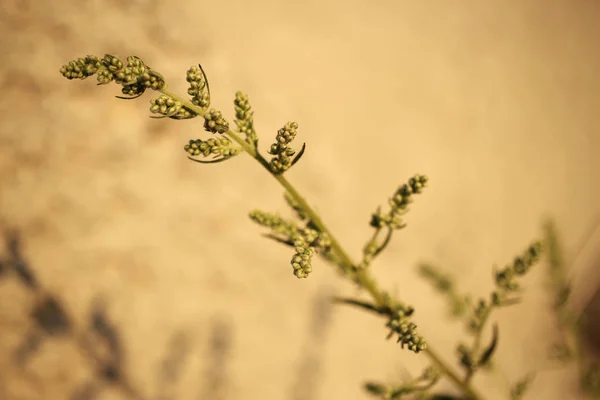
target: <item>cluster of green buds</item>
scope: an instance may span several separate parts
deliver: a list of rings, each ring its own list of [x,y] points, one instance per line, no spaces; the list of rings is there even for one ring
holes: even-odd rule
[[[210,104],[210,92],[208,82],[205,74],[200,64],[199,65],[190,67],[186,73],[186,80],[190,85],[187,92],[191,96],[191,100],[193,104],[202,108],[203,109],[207,109]]]
[[[470,347],[461,343],[457,348],[460,362],[467,372],[467,379],[471,378],[477,370],[488,364],[496,348],[498,340],[498,330],[495,324],[490,344],[485,349],[481,349],[481,338],[484,328],[489,320],[493,310],[498,307],[511,305],[520,301],[517,297],[510,296],[510,294],[518,291],[520,286],[516,279],[523,276],[530,270],[532,266],[540,260],[543,248],[541,241],[533,241],[521,255],[516,257],[512,263],[501,270],[494,273],[496,290],[492,292],[491,297],[488,301],[481,299],[474,305],[470,305],[470,313],[467,319],[468,328],[474,336],[474,342]]]
[[[494,276],[497,289],[493,291],[489,300],[481,299],[474,305],[469,306],[471,310],[467,321],[469,330],[476,334],[480,333],[494,307],[506,306],[517,303],[519,299],[515,297],[509,297],[509,293],[518,291],[520,287],[516,279],[526,274],[536,262],[540,259],[542,251],[542,245],[540,241],[534,241],[520,256],[516,257],[512,264],[506,266],[503,270],[495,272]]]
[[[221,112],[214,109],[210,109],[204,116],[205,120],[204,125],[205,130],[209,132],[222,134],[229,130],[229,125],[222,115]]]
[[[516,257],[512,263],[499,271],[495,271],[495,283],[498,289],[492,294],[492,304],[500,306],[514,301],[507,298],[508,293],[518,291],[520,288],[517,278],[525,275],[540,259],[543,248],[541,241],[534,241],[520,256]]]
[[[412,322],[410,318],[414,313],[414,308],[398,301],[392,298],[389,293],[384,291],[381,294],[380,304],[376,304],[357,299],[341,297],[334,298],[335,303],[350,305],[386,317],[387,319],[386,327],[390,329],[387,340],[397,335],[397,342],[400,343],[402,348],[406,348],[415,353],[419,353],[427,349],[427,345],[425,341],[417,332],[417,325]]]
[[[392,337],[395,333],[398,337],[396,342],[401,343],[402,348],[406,347],[411,351],[415,353],[419,353],[427,348],[426,342],[421,336],[417,334],[417,325],[412,322],[410,318],[414,311],[413,307],[407,306],[396,306],[386,325],[391,331],[387,338]]]
[[[274,156],[270,161],[270,167],[273,173],[280,174],[286,171],[297,162],[304,152],[305,146],[303,145],[302,149],[294,159],[291,158],[296,154],[295,150],[290,147],[289,146],[296,136],[298,127],[297,122],[287,122],[284,127],[278,130],[275,143],[272,144],[268,152]]]
[[[428,178],[423,175],[415,175],[406,183],[400,186],[395,193],[389,200],[390,211],[386,213],[382,213],[380,209],[372,215],[371,224],[372,227],[377,228],[387,226],[393,229],[400,229],[406,227],[401,217],[408,211],[408,207],[413,201],[413,195],[422,193],[423,189],[427,186]]]
[[[186,73],[186,79],[189,84],[188,93],[191,97],[191,101],[194,105],[199,107],[203,110],[204,126],[205,130],[212,133],[217,133],[221,134],[226,133],[229,129],[229,125],[222,115],[221,112],[214,109],[208,109],[210,102],[210,90],[207,78],[200,64],[199,65],[190,67]]]
[[[235,121],[240,133],[243,133],[247,142],[256,148],[258,140],[258,138],[254,127],[253,112],[249,103],[248,95],[238,91],[234,101],[234,105],[236,117]]]
[[[107,54],[102,58],[91,55],[76,59],[63,66],[60,71],[62,75],[68,79],[85,79],[96,74],[99,85],[114,82],[122,86],[122,93],[127,96],[118,98],[129,99],[140,97],[147,89],[164,92],[158,97],[151,100],[150,113],[156,114],[155,118],[188,119],[200,115],[205,119],[204,129],[213,133],[226,133],[229,129],[229,125],[218,110],[208,109],[210,102],[210,93],[207,79],[200,65],[191,67],[187,72],[186,79],[189,84],[188,93],[191,97],[191,103],[172,97],[166,90],[166,84],[162,75],[152,69],[136,56],[128,56],[125,63],[117,56]]]
[[[294,247],[295,253],[291,260],[291,264],[293,268],[294,275],[299,278],[306,278],[312,271],[311,261],[314,254],[318,252],[326,256],[331,250],[331,241],[327,235],[313,228],[308,224],[304,227],[299,227],[295,221],[287,220],[276,214],[268,213],[258,210],[254,210],[249,215],[254,222],[271,230],[269,237],[287,245]]]
[[[374,234],[363,247],[363,257],[357,269],[363,269],[369,266],[377,255],[383,251],[388,244],[393,234],[394,230],[400,229],[406,226],[401,218],[408,210],[408,206],[412,203],[414,194],[420,194],[427,185],[428,179],[426,176],[417,174],[410,178],[407,183],[402,184],[388,201],[390,208],[388,212],[383,213],[380,207],[372,214],[370,224],[375,230]],[[387,231],[384,240],[379,239],[379,235],[384,228]]]
[[[139,97],[146,89],[159,90],[165,86],[165,82],[162,76],[148,66],[139,58],[135,56],[128,56],[125,64],[118,56],[107,54],[102,58],[91,55],[71,61],[60,69],[61,74],[68,79],[85,79],[97,73],[97,79],[99,84],[107,84],[113,81],[122,86],[122,93],[127,96],[132,97]]]
[[[189,153],[191,157],[196,157],[200,156],[206,158],[212,155],[213,159],[209,161],[198,160],[197,158],[192,160],[203,163],[213,163],[222,161],[230,158],[238,154],[242,151],[241,147],[233,145],[232,141],[226,137],[218,137],[216,138],[210,138],[207,140],[198,139],[189,141],[189,143],[184,146],[184,150]]]
[[[311,263],[314,252],[314,248],[310,246],[310,245],[304,236],[299,236],[294,242],[295,255],[292,258],[291,263],[293,270],[294,275],[298,278],[307,278],[312,271],[312,267]]]
[[[150,112],[154,114],[158,114],[165,117],[171,117],[175,119],[187,119],[191,118],[195,116],[192,112],[185,108],[181,102],[175,100],[170,97],[165,95],[161,95],[155,99],[153,99],[149,102],[151,103]]]
[[[294,274],[297,278],[307,278],[312,270],[311,262],[313,254],[320,253],[327,256],[331,249],[331,241],[327,235],[311,228],[307,227],[308,228],[299,228],[297,236],[293,240],[295,255],[292,257],[291,264],[293,268]]]

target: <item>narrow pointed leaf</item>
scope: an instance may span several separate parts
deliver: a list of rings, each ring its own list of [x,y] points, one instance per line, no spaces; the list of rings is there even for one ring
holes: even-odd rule
[[[499,336],[499,332],[497,324],[494,324],[493,329],[492,339],[490,344],[486,350],[485,350],[480,359],[478,362],[478,366],[482,366],[487,364],[491,358],[496,349],[498,341]]]
[[[306,143],[303,143],[302,147],[300,151],[292,161],[290,167],[294,165],[301,157],[304,153],[306,147]]]
[[[373,312],[377,313],[381,315],[386,315],[388,314],[387,310],[378,307],[370,303],[355,299],[335,297],[332,300],[336,303],[351,305]]]

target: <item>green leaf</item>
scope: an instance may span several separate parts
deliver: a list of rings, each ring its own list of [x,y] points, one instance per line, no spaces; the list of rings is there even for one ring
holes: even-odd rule
[[[494,324],[493,329],[492,339],[490,344],[486,350],[484,352],[478,362],[478,366],[483,366],[487,364],[490,360],[497,347],[499,332],[497,324]]]
[[[368,382],[364,385],[365,390],[371,394],[381,396],[381,395],[385,395],[388,391],[386,386],[382,384],[378,383]]]
[[[338,303],[356,306],[357,307],[362,308],[368,311],[374,312],[381,315],[388,315],[390,311],[385,308],[378,307],[374,304],[355,299],[348,298],[334,297],[332,302]]]
[[[304,153],[305,152],[306,144],[307,143],[303,143],[301,150],[299,152],[296,156],[292,161],[290,167],[290,168],[297,163]]]
[[[288,246],[293,247],[294,247],[294,243],[292,240],[288,239],[284,239],[275,235],[271,233],[267,233],[269,234],[262,234],[261,236],[269,238],[275,241]]]
[[[520,400],[524,396],[526,392],[529,388],[536,374],[530,373],[524,377],[513,385],[511,389],[510,394],[511,400]]]
[[[187,158],[195,162],[199,163],[212,164],[222,162],[227,160],[233,157],[224,157],[211,160],[207,161],[202,160],[193,158],[191,157],[189,157]]]

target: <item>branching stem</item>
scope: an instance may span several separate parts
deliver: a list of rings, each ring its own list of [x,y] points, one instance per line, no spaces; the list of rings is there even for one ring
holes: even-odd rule
[[[377,283],[368,269],[356,268],[354,263],[348,254],[324,223],[320,217],[287,179],[281,174],[273,174],[268,162],[258,151],[235,132],[230,129],[224,134],[237,143],[251,156],[259,162],[282,186],[296,201],[316,227],[323,233],[327,234],[331,241],[332,250],[343,264],[341,268],[350,268],[355,271],[358,284],[369,293],[377,307],[391,306],[390,301],[396,304],[396,301],[388,299],[378,287]],[[459,376],[429,345],[425,352],[441,372],[459,388],[471,400],[483,400],[482,396],[475,391],[469,384],[464,382]],[[181,97],[169,91],[166,86],[159,91],[179,102],[185,107],[203,118],[205,113],[204,109]]]

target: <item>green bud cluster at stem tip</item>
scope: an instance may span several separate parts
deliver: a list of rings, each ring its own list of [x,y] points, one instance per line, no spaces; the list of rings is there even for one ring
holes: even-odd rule
[[[271,159],[270,164],[271,168],[274,173],[281,173],[289,169],[293,165],[293,161],[291,158],[297,153],[288,145],[293,141],[297,134],[298,124],[295,122],[289,122],[277,132],[275,143],[271,145],[268,153],[275,156]]]
[[[401,217],[408,210],[408,206],[413,202],[413,195],[422,193],[422,190],[427,186],[428,178],[423,175],[416,175],[410,179],[408,183],[401,185],[389,201],[390,211],[387,213],[383,213],[379,210],[372,215],[371,224],[374,228],[379,228],[387,225],[393,229],[400,229],[405,227]]]
[[[190,67],[186,74],[186,79],[189,84],[188,93],[191,97],[191,100],[193,104],[205,109],[210,105],[210,93],[208,83],[202,67],[199,65]]]
[[[508,265],[503,270],[495,272],[495,280],[497,287],[507,292],[512,291],[517,291],[520,287],[516,279],[519,276],[525,275],[535,263],[539,261],[542,251],[542,242],[537,241],[532,243],[522,255],[515,258],[512,264]]]
[[[227,132],[229,128],[229,124],[223,117],[220,111],[215,110],[211,108],[204,116],[205,120],[204,127],[208,132],[217,133],[223,133]]]
[[[433,284],[436,290],[445,296],[452,306],[454,316],[464,316],[470,333],[474,337],[471,346],[459,342],[456,348],[460,364],[465,370],[466,374],[463,382],[468,385],[476,372],[483,367],[490,365],[490,361],[497,347],[499,331],[497,325],[494,325],[491,339],[488,345],[482,347],[482,336],[487,323],[494,309],[503,306],[515,304],[520,300],[516,297],[509,296],[519,289],[519,285],[516,279],[525,275],[540,258],[543,248],[541,241],[533,241],[522,254],[516,257],[512,263],[494,274],[494,282],[497,289],[492,292],[489,300],[482,298],[473,304],[470,295],[462,295],[457,292],[451,279],[448,275],[442,273],[430,264],[422,263],[419,268],[421,276]],[[515,386],[515,392],[521,396],[529,383],[528,379]]]
[[[408,311],[401,309],[397,310],[394,316],[390,318],[386,326],[391,329],[390,335],[394,334],[398,335],[397,342],[401,343],[403,348],[406,346],[409,350],[415,353],[419,353],[427,348],[425,340],[417,334],[417,325],[410,321],[409,317],[414,313],[411,307]]]
[[[482,348],[482,335],[485,327],[494,309],[499,307],[508,306],[520,302],[518,297],[511,297],[511,293],[515,292],[520,288],[516,278],[525,275],[540,259],[543,247],[541,241],[533,241],[521,255],[516,257],[512,263],[494,274],[496,290],[492,292],[490,300],[480,299],[475,305],[471,305],[469,314],[467,318],[467,326],[474,337],[471,347],[459,342],[457,349],[460,363],[466,371],[465,382],[468,383],[480,368],[488,365],[491,358],[496,349],[498,341],[498,327],[494,325],[493,334],[490,342],[486,349]]]
[[[136,56],[131,56],[127,58],[127,62],[125,65],[119,57],[107,54],[101,59],[95,56],[91,55],[71,61],[62,67],[60,71],[62,75],[68,79],[85,79],[97,73],[98,84],[107,84],[113,81],[118,84],[123,86],[122,91],[124,95],[135,97],[140,96],[146,89],[159,90],[165,86],[165,82],[161,75],[155,72]]]
[[[325,256],[331,251],[331,241],[327,234],[321,232],[308,226],[301,228],[296,222],[285,220],[276,214],[266,213],[259,210],[254,210],[249,215],[251,219],[260,225],[271,229],[271,237],[289,245],[294,247],[295,253],[291,261],[294,275],[299,278],[307,278],[312,270],[311,259],[317,251]]]
[[[150,113],[158,114],[169,117],[175,116],[181,119],[187,119],[192,117],[193,115],[190,111],[183,107],[182,103],[171,98],[165,95],[162,95],[157,98],[150,101],[151,102]]]
[[[255,147],[257,146],[258,138],[254,128],[253,112],[249,103],[248,96],[239,91],[237,91],[234,103],[236,117],[235,121],[239,131],[244,134],[247,142]]]
[[[185,151],[194,157],[199,156],[207,157],[211,155],[220,160],[229,158],[239,154],[242,150],[240,147],[234,146],[230,139],[224,137],[217,138],[210,138],[207,140],[198,139],[189,141],[189,143],[184,146]]]
[[[300,236],[294,241],[295,255],[292,257],[291,264],[293,268],[294,275],[298,278],[307,278],[312,271],[311,260],[314,254],[314,250],[309,244],[305,238]]]
[[[408,210],[408,205],[412,203],[413,199],[413,194],[420,194],[427,185],[428,179],[426,176],[417,174],[409,179],[408,182],[400,186],[395,193],[389,200],[390,209],[387,213],[383,213],[380,207],[372,214],[370,224],[375,230],[372,236],[363,247],[363,257],[358,266],[359,269],[365,269],[371,264],[376,256],[383,251],[390,242],[393,232],[406,226],[403,222],[402,217]],[[379,236],[384,228],[386,231],[385,237],[381,240]]]

